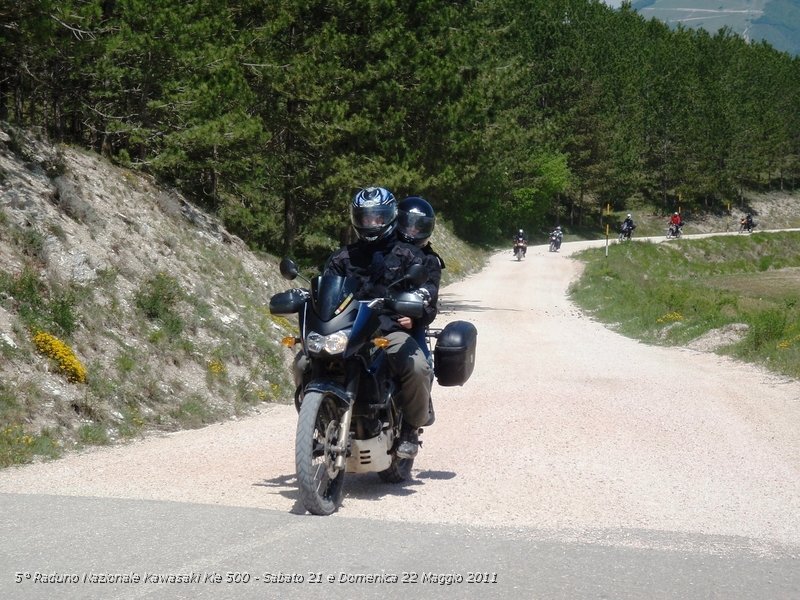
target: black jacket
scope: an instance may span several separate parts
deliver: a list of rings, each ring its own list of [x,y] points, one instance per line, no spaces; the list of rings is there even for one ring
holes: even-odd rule
[[[328,260],[322,274],[332,274],[355,277],[361,282],[355,297],[361,301],[386,296],[389,285],[401,279],[413,264],[425,264],[425,257],[419,248],[401,241],[393,235],[386,239],[372,243],[358,241],[334,252]],[[396,322],[397,316],[385,315],[381,317],[381,330],[386,332],[405,330]],[[435,298],[438,294],[438,279],[435,284],[430,280],[422,286]]]

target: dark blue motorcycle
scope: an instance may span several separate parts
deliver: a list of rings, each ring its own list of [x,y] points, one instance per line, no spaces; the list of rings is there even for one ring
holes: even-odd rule
[[[298,314],[300,336],[283,339],[286,346],[301,344],[307,365],[296,394],[298,414],[295,443],[295,466],[302,505],[312,514],[328,515],[337,510],[343,496],[345,473],[377,472],[382,480],[394,483],[409,479],[414,460],[396,457],[403,412],[397,401],[399,382],[392,376],[384,349],[389,343],[379,332],[379,316],[386,313],[397,314],[417,319],[423,316],[424,299],[413,291],[427,280],[425,266],[414,265],[405,277],[391,285],[385,298],[357,301],[358,280],[334,275],[319,275],[311,281],[310,290],[292,289],[272,296],[269,307],[272,314]],[[439,365],[434,370],[440,385],[462,385],[471,374],[475,356],[476,330],[469,322],[457,321],[448,325],[435,336],[444,342],[434,349],[434,363],[440,355]],[[281,275],[290,280],[298,276],[297,266],[285,258],[280,265]]]

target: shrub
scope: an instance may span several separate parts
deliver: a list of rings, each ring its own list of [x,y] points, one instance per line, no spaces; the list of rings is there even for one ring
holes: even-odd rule
[[[182,332],[184,324],[182,319],[175,310],[176,305],[183,295],[177,280],[165,273],[161,272],[145,282],[135,297],[136,306],[143,312],[148,319],[158,321],[162,326],[163,333],[169,338],[175,338]]]
[[[49,431],[45,430],[39,435],[28,434],[21,425],[10,425],[0,429],[0,468],[22,463],[29,462],[34,455],[41,455],[53,458],[58,455],[58,446]]]
[[[175,278],[161,272],[145,282],[135,298],[136,306],[143,311],[146,317],[155,320],[162,320],[170,315],[181,296],[178,282]]]
[[[83,424],[78,431],[78,438],[80,442],[86,445],[105,445],[109,443],[108,433],[103,425],[98,423]]]
[[[758,313],[753,317],[747,339],[748,343],[752,349],[756,350],[767,344],[775,342],[779,340],[783,337],[787,322],[787,316],[785,312],[780,310],[771,310]]]
[[[75,313],[76,297],[72,290],[57,288],[51,292],[32,269],[26,267],[17,276],[0,273],[0,292],[4,292],[13,298],[21,319],[30,329],[35,331],[48,329],[55,329],[67,336],[71,335],[77,325],[78,319]]]
[[[33,342],[39,352],[47,356],[56,361],[60,372],[65,375],[68,381],[76,383],[86,383],[87,377],[86,369],[75,355],[69,346],[51,334],[44,332],[36,332],[33,337]]]

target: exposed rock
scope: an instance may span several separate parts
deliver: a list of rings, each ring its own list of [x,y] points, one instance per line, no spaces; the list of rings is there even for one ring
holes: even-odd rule
[[[703,335],[691,341],[687,346],[688,348],[706,352],[712,352],[723,347],[732,345],[742,340],[747,334],[749,327],[747,324],[739,323],[733,323],[720,328],[709,331]]]
[[[114,166],[95,154],[75,148],[50,145],[41,133],[21,131],[4,123],[0,127],[0,273],[7,283],[0,287],[0,345],[15,349],[10,359],[0,362],[0,386],[14,393],[20,406],[30,407],[24,425],[34,433],[41,427],[55,427],[68,442],[79,437],[84,418],[106,428],[109,440],[152,428],[169,429],[191,426],[237,414],[262,401],[291,399],[287,364],[292,354],[281,348],[266,307],[270,295],[287,287],[272,259],[258,257],[214,217],[192,205],[178,193],[158,187],[149,177]],[[59,310],[75,321],[71,332],[49,331],[64,341],[88,371],[88,385],[71,383],[59,373],[58,364],[36,352],[28,332],[33,321],[22,312],[40,311],[49,319]],[[176,288],[170,314],[148,318],[138,304],[160,274]],[[37,279],[42,300],[34,307],[23,295],[32,291],[6,289],[27,271]],[[79,415],[71,406],[81,406]],[[208,368],[216,360],[214,373]]]

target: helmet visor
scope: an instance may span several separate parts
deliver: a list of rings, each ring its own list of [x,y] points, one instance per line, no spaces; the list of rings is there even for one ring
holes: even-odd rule
[[[428,216],[421,213],[401,211],[398,216],[398,225],[401,232],[410,239],[419,241],[424,240],[430,237],[435,227],[435,217]]]
[[[397,215],[396,205],[382,205],[351,207],[351,222],[354,228],[362,235],[369,237],[379,236],[395,219]]]

